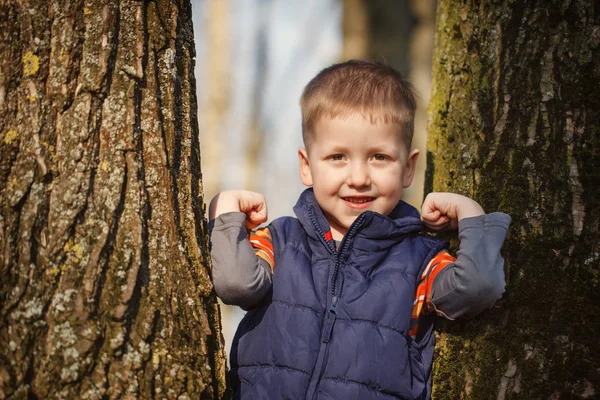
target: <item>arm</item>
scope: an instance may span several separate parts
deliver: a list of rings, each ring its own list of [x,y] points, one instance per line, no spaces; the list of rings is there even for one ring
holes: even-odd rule
[[[471,317],[492,306],[501,296],[504,291],[505,284],[503,266],[504,261],[500,254],[500,249],[505,238],[511,217],[502,213],[484,214],[480,206],[472,200],[462,196],[451,194],[436,193],[424,203],[424,222],[426,226],[444,229],[458,225],[460,245],[455,262],[444,267],[435,277],[431,285],[430,304],[440,314],[452,319],[462,316]],[[436,212],[440,213],[438,221],[431,215]]]
[[[248,309],[260,302],[271,288],[272,269],[270,265],[263,259],[257,255],[248,238],[247,229],[255,227],[267,219],[267,207],[261,194],[244,191],[227,191],[219,194],[212,200],[209,208],[212,263],[213,267],[213,282],[216,293],[226,304],[237,305],[244,309]]]
[[[431,304],[441,313],[452,320],[460,316],[472,317],[487,308],[491,307],[502,295],[505,285],[503,265],[504,261],[500,254],[500,249],[505,238],[510,220],[508,215],[501,213],[494,213],[465,219],[459,221],[459,234],[460,246],[457,256],[456,261],[439,272],[432,285]]]

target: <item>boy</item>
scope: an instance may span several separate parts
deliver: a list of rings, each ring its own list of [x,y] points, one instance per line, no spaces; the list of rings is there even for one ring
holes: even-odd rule
[[[210,206],[214,290],[226,302],[249,310],[238,328],[231,352],[231,382],[237,399],[429,399],[434,336],[431,332],[435,313],[451,318],[471,316],[492,305],[504,291],[503,261],[499,253],[510,219],[505,213],[486,214],[474,200],[452,193],[431,193],[423,203],[421,220],[416,209],[400,200],[402,190],[411,184],[419,150],[411,150],[415,102],[412,87],[394,70],[381,64],[363,61],[350,61],[325,68],[306,86],[301,101],[304,147],[298,151],[301,180],[308,187],[294,208],[297,218],[285,217],[276,219],[266,228],[247,234],[267,219],[267,207],[261,194],[245,191],[224,191],[214,198]],[[459,227],[460,249],[456,260],[445,251],[446,243],[422,232],[424,227],[434,231]]]

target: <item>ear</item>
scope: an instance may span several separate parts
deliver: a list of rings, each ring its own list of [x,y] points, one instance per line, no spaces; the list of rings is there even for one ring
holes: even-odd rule
[[[313,182],[311,173],[307,151],[305,148],[300,148],[298,151],[299,165],[300,175],[302,183],[306,186],[312,186]]]
[[[405,167],[403,181],[403,188],[408,188],[411,184],[415,173],[417,158],[418,160],[419,150],[414,148],[409,154]]]

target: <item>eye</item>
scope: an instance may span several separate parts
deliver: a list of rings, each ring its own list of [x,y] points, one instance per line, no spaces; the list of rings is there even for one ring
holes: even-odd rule
[[[389,159],[389,157],[383,154],[377,153],[379,154],[375,154],[372,158],[376,161],[385,161]]]
[[[344,156],[341,154],[334,154],[330,156],[330,159],[333,161],[339,161],[343,160]]]

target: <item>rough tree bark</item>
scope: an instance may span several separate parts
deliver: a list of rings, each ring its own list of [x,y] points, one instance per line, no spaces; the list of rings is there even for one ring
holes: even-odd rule
[[[194,51],[190,1],[155,0],[146,2],[127,0],[46,1],[0,0],[0,297],[0,398],[35,398],[94,399],[107,398],[220,398],[224,391],[224,362],[218,309],[209,278],[206,227],[202,194],[194,73]]]
[[[600,5],[594,0],[474,1],[457,2],[440,0],[438,6],[436,42],[434,61],[434,90],[430,111],[430,189],[449,190],[475,197],[489,211],[500,210],[511,214],[513,221],[504,249],[508,294],[499,306],[474,320],[451,325],[440,335],[434,379],[436,399],[476,398],[519,399],[598,398],[600,389],[600,350],[598,316],[600,312],[599,268],[600,252],[600,203],[597,198],[600,176]]]

